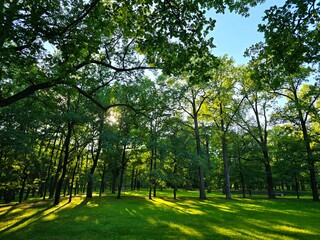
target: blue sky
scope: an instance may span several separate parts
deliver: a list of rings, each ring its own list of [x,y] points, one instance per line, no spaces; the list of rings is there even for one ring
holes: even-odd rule
[[[244,64],[248,62],[249,58],[243,57],[244,51],[252,45],[259,42],[259,41],[263,41],[263,33],[260,33],[257,31],[259,23],[262,23],[262,18],[264,15],[264,11],[271,6],[281,4],[282,6],[285,0],[266,0],[264,4],[262,4],[250,9],[250,16],[246,18],[234,13],[227,12],[224,14],[217,14],[213,11],[208,12],[208,17],[211,17],[216,20],[216,26],[210,36],[214,37],[214,43],[217,47],[213,50],[213,54],[217,56],[221,56],[227,54],[235,59],[236,64]]]

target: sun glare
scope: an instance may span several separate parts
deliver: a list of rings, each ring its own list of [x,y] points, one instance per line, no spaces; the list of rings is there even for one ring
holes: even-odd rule
[[[106,118],[107,122],[112,125],[117,125],[118,123],[119,115],[120,114],[114,111],[110,110],[110,111]]]

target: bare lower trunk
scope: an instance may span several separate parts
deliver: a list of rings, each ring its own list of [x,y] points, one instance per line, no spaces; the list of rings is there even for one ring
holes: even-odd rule
[[[117,198],[119,199],[121,197],[121,193],[123,184],[123,180],[126,164],[126,144],[124,144],[122,152],[122,159],[121,163],[120,176],[118,188],[118,193]]]
[[[224,178],[225,182],[224,185],[226,197],[227,199],[231,199],[230,181],[229,168],[227,152],[227,143],[225,133],[225,131],[222,135],[222,151],[223,155],[224,171]]]
[[[272,199],[275,198],[275,195],[273,181],[271,168],[269,160],[269,157],[267,152],[264,152],[264,160],[266,175],[267,187],[268,193],[268,197]]]

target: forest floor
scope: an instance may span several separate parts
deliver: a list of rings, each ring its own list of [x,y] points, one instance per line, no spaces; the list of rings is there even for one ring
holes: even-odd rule
[[[0,240],[69,240],[73,239],[78,240],[129,239],[215,239],[259,239],[263,240],[272,239],[320,239],[320,202],[313,202],[310,198],[297,200],[289,197],[283,197],[272,200],[262,197],[253,197],[243,198],[236,196],[231,200],[226,200],[222,194],[216,192],[207,195],[207,200],[199,200],[197,192],[189,191],[179,191],[177,200],[173,200],[171,191],[158,192],[158,196],[149,201],[147,191],[137,191],[133,192],[124,192],[122,199],[117,199],[114,195],[108,194],[102,197],[95,196],[90,199],[83,197],[74,197],[71,203],[67,203],[67,199],[62,200],[59,205],[54,206],[51,201],[35,201],[22,204],[0,205]]]

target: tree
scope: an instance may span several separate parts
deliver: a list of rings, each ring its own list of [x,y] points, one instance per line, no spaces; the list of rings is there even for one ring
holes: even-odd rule
[[[187,125],[193,130],[195,139],[197,158],[197,163],[199,171],[199,195],[200,199],[206,199],[205,182],[205,165],[203,148],[201,142],[201,137],[199,127],[199,113],[203,105],[207,98],[206,90],[202,88],[195,86],[186,85],[184,91],[181,86],[181,96],[182,96],[180,104],[181,109],[190,117],[192,121],[192,125]]]
[[[272,105],[272,96],[270,96],[264,92],[258,92],[257,86],[259,87],[252,79],[245,76],[241,83],[242,87],[241,91],[243,91],[244,99],[245,104],[241,111],[239,115],[239,121],[236,123],[253,138],[259,146],[261,150],[262,154],[262,161],[265,167],[267,187],[268,193],[269,198],[275,198],[271,167],[270,161],[271,161],[269,152],[268,135],[268,125],[270,117],[268,112]],[[249,110],[250,114],[247,114]]]
[[[274,159],[274,168],[275,172],[279,180],[283,192],[285,184],[289,189],[292,182],[292,187],[296,192],[297,197],[299,200],[299,190],[301,186],[302,176],[301,178],[302,173],[307,170],[304,163],[305,153],[303,141],[301,134],[299,134],[299,129],[295,129],[291,124],[285,124],[281,126],[275,126],[272,130],[270,136],[270,140],[271,144],[270,151]]]
[[[211,96],[209,98],[211,102],[208,107],[210,111],[205,114],[210,116],[213,120],[218,131],[221,139],[221,143],[222,155],[224,167],[224,190],[227,199],[231,199],[229,167],[227,136],[227,135],[235,116],[238,111],[243,100],[233,97],[235,94],[235,86],[240,77],[240,70],[234,67],[234,62],[232,59],[228,59],[227,56],[222,56],[224,57],[219,58],[219,66],[215,69],[211,71],[212,77],[210,85]]]
[[[308,167],[309,167],[311,188],[313,193],[313,201],[319,201],[319,197],[317,180],[316,173],[315,160],[312,148],[312,140],[310,134],[310,126],[309,128],[310,115],[317,112],[315,105],[320,96],[319,83],[316,82],[312,85],[302,84],[310,74],[310,69],[300,69],[300,72],[295,74],[291,75],[285,79],[281,86],[277,86],[279,88],[272,90],[277,94],[286,98],[288,101],[282,114],[282,118],[293,123],[298,124],[302,133],[306,151]]]
[[[265,48],[266,52],[274,58],[276,62],[284,66],[284,67],[288,73],[296,73],[303,64],[315,64],[319,63],[320,57],[320,49],[319,45],[320,37],[319,31],[320,9],[320,2],[316,0],[287,0],[282,7],[272,6],[269,10],[265,11],[265,15],[263,19],[267,23],[259,25],[259,31],[264,33],[266,44]]]

